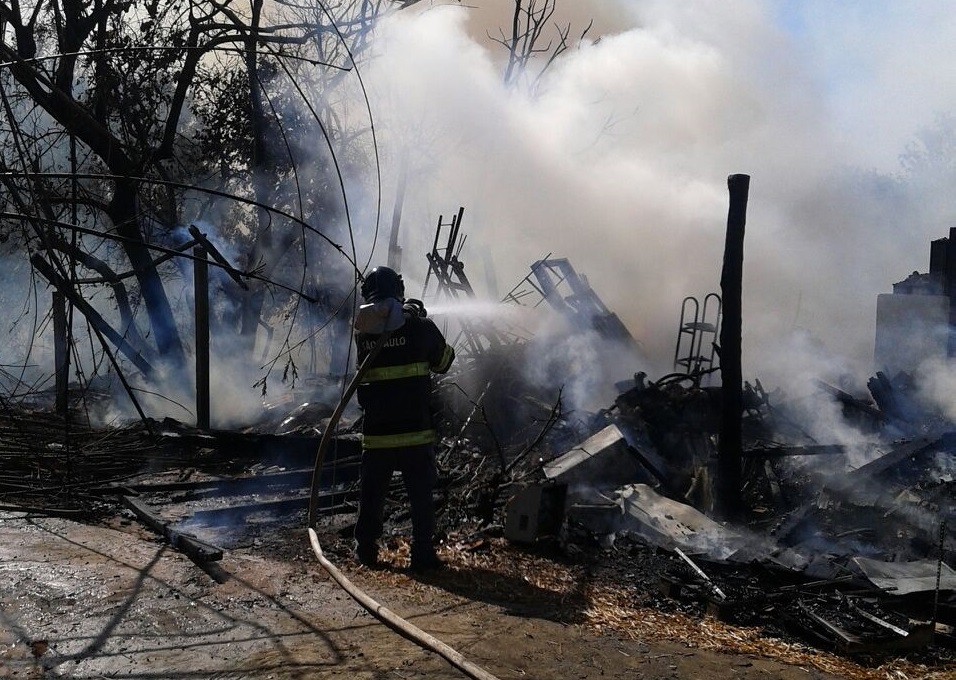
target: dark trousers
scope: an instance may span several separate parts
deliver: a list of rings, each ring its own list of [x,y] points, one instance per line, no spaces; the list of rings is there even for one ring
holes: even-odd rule
[[[354,534],[359,552],[373,553],[377,550],[376,543],[383,533],[383,519],[385,500],[394,470],[400,471],[409,499],[412,524],[412,558],[426,558],[433,554],[433,536],[435,529],[435,519],[433,491],[437,475],[435,466],[433,445],[367,450],[363,452],[361,467],[359,510]]]

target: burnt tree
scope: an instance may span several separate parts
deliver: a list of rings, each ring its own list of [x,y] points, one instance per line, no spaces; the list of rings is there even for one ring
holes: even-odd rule
[[[722,408],[718,458],[717,501],[718,512],[726,519],[735,519],[740,513],[742,442],[742,421],[743,407],[741,358],[743,249],[750,176],[738,174],[728,177],[729,205],[721,286],[723,317],[720,333],[720,361]]]
[[[327,233],[347,234],[345,194],[335,156],[363,132],[344,129],[329,92],[352,72],[351,53],[342,43],[362,44],[383,4],[378,2],[343,3],[333,15],[319,2],[296,5],[297,16],[268,15],[274,24],[263,22],[263,0],[250,3],[140,0],[62,1],[45,3],[0,3],[0,171],[0,220],[7,249],[42,257],[53,271],[94,305],[128,341],[179,372],[187,360],[183,332],[189,328],[178,302],[188,276],[186,228],[197,222],[216,225],[215,239],[228,245],[236,267],[248,275],[249,287],[221,285],[216,312],[225,331],[248,338],[246,352],[254,350],[256,330],[272,317],[293,318],[315,249],[339,258],[345,253]],[[355,257],[345,257],[349,273]]]

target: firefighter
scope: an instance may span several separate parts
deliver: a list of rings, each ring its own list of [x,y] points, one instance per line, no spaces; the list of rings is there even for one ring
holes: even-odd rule
[[[375,307],[387,322],[380,328],[369,329],[357,323],[356,341],[359,366],[364,362],[384,332],[391,332],[361,378],[356,394],[363,412],[363,452],[361,465],[359,510],[354,534],[356,543],[355,558],[368,567],[378,567],[378,541],[383,531],[384,504],[393,471],[400,471],[409,499],[412,523],[411,570],[422,571],[442,567],[433,545],[435,525],[433,490],[437,475],[434,457],[434,446],[437,440],[431,405],[431,373],[446,373],[454,359],[454,352],[419,300],[405,300],[403,278],[392,269],[379,265],[368,274],[361,286],[364,308]]]

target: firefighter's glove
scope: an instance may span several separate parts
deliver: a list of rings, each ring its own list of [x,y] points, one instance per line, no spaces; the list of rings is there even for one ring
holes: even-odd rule
[[[420,318],[427,318],[427,311],[422,301],[417,299],[410,299],[405,300],[403,307],[404,312],[412,316],[416,316]]]

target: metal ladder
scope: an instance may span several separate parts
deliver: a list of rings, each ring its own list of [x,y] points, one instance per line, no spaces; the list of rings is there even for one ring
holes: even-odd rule
[[[422,300],[475,300],[476,294],[465,272],[464,264],[459,256],[467,238],[461,234],[461,223],[465,207],[460,207],[447,223],[441,214],[438,220],[432,251],[426,254],[429,265],[422,291]],[[510,343],[508,339],[492,321],[476,323],[463,316],[457,319],[460,331],[453,344],[457,350],[460,364],[476,358],[485,351],[499,348]],[[444,246],[440,245],[443,229],[447,227],[447,239]],[[429,287],[433,277],[435,282],[435,293],[429,296]]]
[[[696,298],[689,296],[682,301],[680,324],[674,356],[674,371],[698,376],[711,372],[718,367],[717,343],[721,317],[721,297],[715,293],[709,293],[704,299],[702,307]],[[704,346],[705,337],[710,345],[710,353],[705,353]]]

